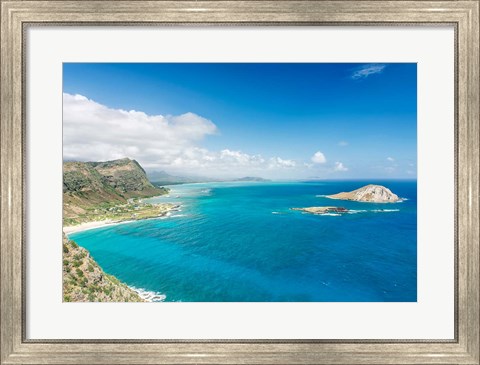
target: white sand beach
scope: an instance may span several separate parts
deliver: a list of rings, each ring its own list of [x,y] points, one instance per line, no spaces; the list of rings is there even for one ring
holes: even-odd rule
[[[104,220],[100,221],[94,221],[82,223],[78,225],[73,226],[69,226],[63,227],[63,232],[68,235],[69,234],[82,231],[98,228],[108,226],[115,225],[132,222],[132,220],[119,221],[109,220]]]
[[[81,223],[77,225],[71,226],[64,226],[63,231],[68,237],[68,233],[69,234],[93,229],[103,227],[128,223],[144,220],[155,219],[160,219],[171,216],[171,212],[180,210],[180,205],[167,203],[168,204],[158,204],[154,205],[162,208],[160,213],[157,211],[155,215],[149,216],[142,218],[128,219],[109,219],[96,221],[92,221]]]

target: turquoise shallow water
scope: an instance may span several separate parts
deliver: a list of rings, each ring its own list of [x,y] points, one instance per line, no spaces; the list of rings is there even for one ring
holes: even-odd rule
[[[264,301],[286,301],[383,302],[387,301],[408,302],[417,300],[417,205],[415,181],[368,181],[386,186],[398,195],[408,199],[402,203],[378,204],[333,200],[320,196],[355,189],[368,183],[359,181],[323,181],[319,182],[212,183],[171,186],[170,196],[150,199],[157,202],[173,202],[181,204],[181,211],[173,212],[170,217],[117,225],[71,234],[70,238],[89,250],[103,269],[131,286],[165,295],[165,301],[227,302]],[[325,216],[317,216],[289,210],[293,207],[322,206],[325,205],[342,206],[352,210],[351,214]]]

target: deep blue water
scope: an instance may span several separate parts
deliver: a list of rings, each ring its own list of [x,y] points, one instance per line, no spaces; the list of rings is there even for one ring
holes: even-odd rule
[[[174,202],[182,205],[181,211],[175,212],[168,218],[147,220],[107,227],[71,234],[70,238],[88,250],[103,269],[131,286],[166,295],[166,301],[225,302],[275,302],[282,301],[305,302],[401,302],[417,300],[417,186],[415,181],[368,181],[386,186],[399,196],[409,200],[399,203],[376,204],[333,200],[317,196],[353,190],[368,183],[364,181],[323,181],[319,182],[211,183],[172,186],[170,196],[150,199],[159,202]],[[357,212],[337,216],[318,216],[290,210],[291,207],[326,206],[342,206]]]

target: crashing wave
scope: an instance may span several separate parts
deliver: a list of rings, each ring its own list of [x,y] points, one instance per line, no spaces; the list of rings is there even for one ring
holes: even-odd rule
[[[141,298],[148,302],[161,302],[165,301],[166,297],[166,295],[158,292],[150,291],[146,290],[142,288],[131,287]]]

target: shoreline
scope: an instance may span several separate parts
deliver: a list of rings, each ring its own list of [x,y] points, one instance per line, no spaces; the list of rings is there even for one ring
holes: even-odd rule
[[[149,303],[164,302],[166,299],[166,295],[158,292],[152,291],[142,288],[137,288],[133,286],[126,284],[129,288],[136,292],[139,297],[145,302]]]
[[[162,214],[157,216],[139,219],[114,220],[110,219],[98,221],[94,221],[84,222],[74,226],[66,226],[62,227],[63,233],[68,236],[69,234],[106,227],[135,222],[166,217],[168,217],[172,211],[177,211],[180,207],[180,205],[175,205]]]
[[[104,227],[118,225],[133,222],[136,220],[126,220],[122,221],[108,220],[103,220],[101,221],[95,221],[85,222],[78,225],[73,226],[69,226],[63,227],[63,231],[67,236],[72,233],[75,233],[94,229]]]

